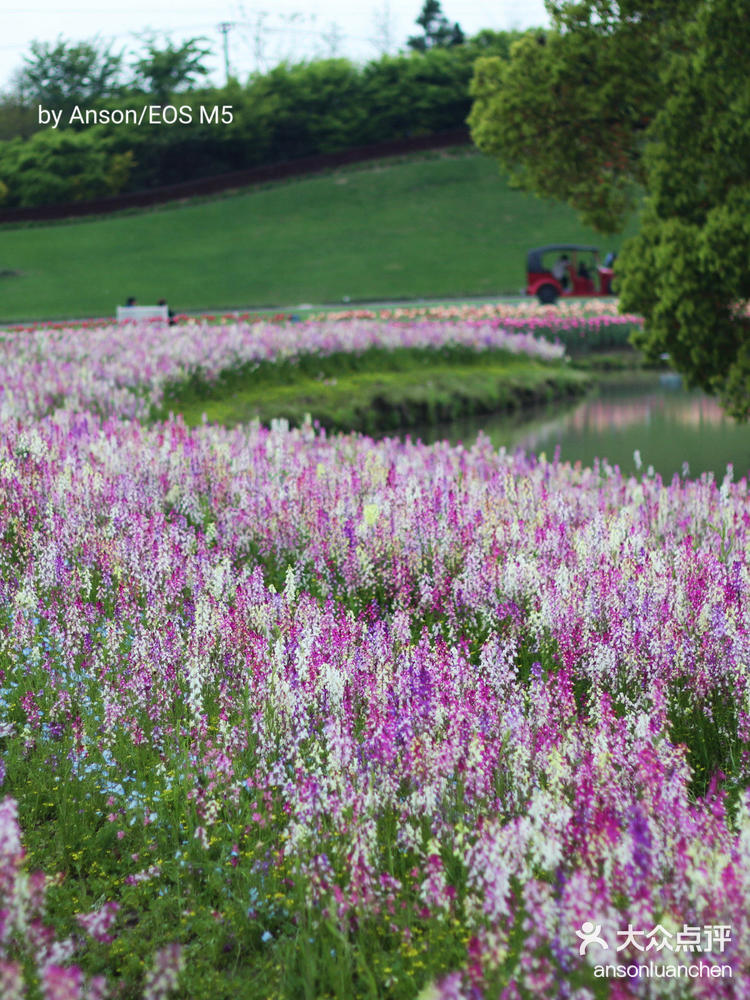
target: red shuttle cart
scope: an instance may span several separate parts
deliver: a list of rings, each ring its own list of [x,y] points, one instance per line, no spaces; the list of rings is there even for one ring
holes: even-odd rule
[[[553,304],[561,297],[596,297],[612,295],[613,268],[599,264],[599,251],[597,247],[572,244],[547,245],[529,251],[527,257],[527,279],[526,294],[537,296],[541,304]]]

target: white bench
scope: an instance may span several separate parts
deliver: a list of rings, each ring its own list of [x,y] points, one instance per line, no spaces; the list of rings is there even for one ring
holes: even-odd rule
[[[168,305],[140,306],[136,305],[134,306],[116,306],[116,313],[117,322],[120,323],[131,321],[141,321],[156,320],[166,322],[169,320]]]

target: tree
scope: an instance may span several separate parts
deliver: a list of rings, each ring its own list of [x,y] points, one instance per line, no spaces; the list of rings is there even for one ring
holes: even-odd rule
[[[740,0],[715,0],[703,3],[685,32],[685,49],[672,59],[664,77],[668,95],[650,130],[644,159],[647,193],[639,235],[627,244],[622,255],[622,308],[642,312],[647,322],[636,342],[651,358],[668,351],[675,367],[687,376],[689,383],[719,396],[727,412],[746,420],[750,414],[750,102],[750,83],[745,68],[750,39],[747,6]]]
[[[160,48],[158,41],[152,34],[145,37],[146,47],[146,54],[132,65],[136,74],[133,84],[164,103],[173,92],[192,87],[198,77],[206,77],[210,73],[204,64],[204,60],[211,55],[211,49],[201,46],[202,38],[193,38],[186,40],[181,46],[175,46],[171,40],[166,40]]]
[[[744,0],[568,0],[547,4],[553,19],[552,31],[528,33],[513,47],[510,61],[479,59],[471,89],[475,99],[469,121],[476,145],[497,158],[519,186],[534,193],[568,202],[601,232],[618,232],[643,198],[640,235],[627,242],[617,264],[622,308],[642,314],[646,325],[635,341],[652,358],[666,351],[690,384],[719,395],[728,411],[746,418],[750,413],[750,205],[750,87],[743,54],[750,48],[750,21]]]
[[[440,0],[425,0],[423,8],[416,22],[423,30],[423,35],[410,37],[407,43],[411,49],[421,52],[434,48],[446,48],[462,44],[465,39],[464,35],[458,23],[450,24],[442,12]]]
[[[59,37],[54,45],[37,41],[31,42],[31,54],[24,57],[24,65],[16,75],[16,90],[25,103],[37,103],[67,112],[75,106],[114,96],[120,92],[119,78],[122,66],[122,54],[113,54],[111,45],[105,47],[97,38],[87,42],[71,43]]]
[[[635,206],[644,179],[641,160],[645,133],[667,95],[658,69],[666,56],[682,44],[681,23],[694,0],[646,0],[649,12],[638,15],[633,1],[588,0],[547,5],[553,18],[553,31],[528,31],[515,44],[509,61],[490,58],[477,60],[471,91],[475,101],[468,121],[477,147],[499,159],[516,185],[540,195],[566,201],[579,211],[586,222],[603,232],[617,232]]]

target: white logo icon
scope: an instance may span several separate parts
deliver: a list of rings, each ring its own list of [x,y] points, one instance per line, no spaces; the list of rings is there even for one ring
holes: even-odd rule
[[[585,921],[581,926],[580,930],[576,931],[576,935],[582,940],[579,949],[579,955],[585,955],[588,947],[592,944],[597,944],[604,949],[608,949],[608,944],[601,936],[601,924],[594,925],[591,921]]]

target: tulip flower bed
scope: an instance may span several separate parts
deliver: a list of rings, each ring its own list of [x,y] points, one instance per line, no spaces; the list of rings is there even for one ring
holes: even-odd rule
[[[64,369],[65,409],[44,416],[47,357],[29,347],[0,427],[0,993],[5,998],[376,998],[449,1000],[740,997],[750,994],[749,591],[750,520],[747,481],[627,479],[606,464],[587,469],[497,452],[482,438],[470,449],[324,435],[311,427],[187,428],[179,417],[146,427],[131,421],[133,371],[103,336]],[[156,380],[175,363],[142,356]],[[75,410],[91,399],[111,418]]]
[[[616,300],[561,301],[554,306],[541,306],[535,300],[516,304],[496,303],[395,307],[375,310],[361,309],[328,312],[313,317],[319,319],[346,321],[372,319],[384,321],[414,321],[427,319],[448,322],[476,322],[502,325],[505,330],[518,332],[522,331],[564,346],[569,353],[579,354],[606,348],[619,348],[628,346],[631,331],[642,327],[642,318],[632,314],[619,314]]]

